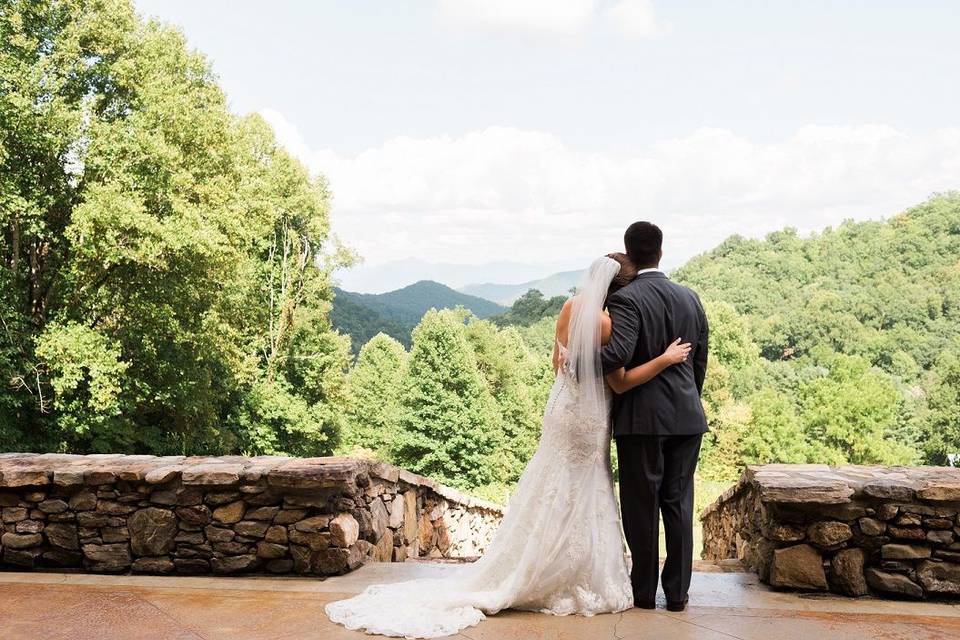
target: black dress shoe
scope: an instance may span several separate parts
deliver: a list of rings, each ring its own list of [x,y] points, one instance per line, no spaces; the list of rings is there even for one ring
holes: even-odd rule
[[[667,602],[666,607],[667,611],[674,612],[680,612],[684,611],[690,598],[686,598],[683,602]]]
[[[656,609],[655,601],[649,601],[647,602],[635,602],[635,608],[645,609],[650,610]]]

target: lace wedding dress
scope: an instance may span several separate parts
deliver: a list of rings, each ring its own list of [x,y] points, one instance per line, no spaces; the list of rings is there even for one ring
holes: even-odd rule
[[[609,392],[597,384],[599,373],[591,357],[578,360],[576,350],[599,349],[599,335],[594,336],[584,323],[599,322],[597,313],[577,313],[575,304],[568,351],[562,348],[565,363],[558,373],[545,410],[539,447],[521,476],[506,514],[483,558],[445,578],[372,586],[356,597],[326,605],[329,619],[350,629],[361,629],[373,634],[413,638],[433,638],[454,634],[507,607],[559,615],[591,615],[625,610],[632,606],[632,594],[625,560],[609,458],[610,439],[607,418]],[[606,288],[616,271],[606,263],[586,286]],[[603,298],[595,301],[581,288],[581,308],[594,301],[600,311]],[[577,329],[585,337],[578,342]]]

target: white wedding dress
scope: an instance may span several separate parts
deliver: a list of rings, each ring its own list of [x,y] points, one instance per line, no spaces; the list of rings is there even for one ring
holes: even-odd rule
[[[602,389],[598,404],[595,387],[585,390],[584,377],[592,368],[591,381],[599,375],[590,363],[577,367],[571,349],[555,380],[545,411],[541,439],[510,500],[509,509],[484,556],[475,563],[461,567],[451,577],[372,586],[356,597],[326,605],[328,618],[348,628],[386,636],[430,638],[452,635],[503,609],[512,608],[561,615],[576,614],[585,616],[628,609],[633,604],[609,459],[610,438],[607,420],[609,393]],[[607,289],[602,280],[593,284]]]

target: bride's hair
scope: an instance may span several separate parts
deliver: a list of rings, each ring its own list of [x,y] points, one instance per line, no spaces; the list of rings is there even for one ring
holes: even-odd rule
[[[607,298],[634,280],[637,275],[638,270],[636,266],[625,253],[618,252],[608,254],[606,256],[616,261],[620,264],[620,270],[611,281],[607,293]]]

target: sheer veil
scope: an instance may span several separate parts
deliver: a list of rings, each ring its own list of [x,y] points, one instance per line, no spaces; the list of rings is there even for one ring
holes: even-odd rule
[[[569,371],[576,376],[580,387],[581,415],[606,417],[605,390],[600,360],[601,332],[600,320],[610,283],[620,270],[620,264],[611,258],[603,256],[592,263],[578,286],[574,300],[567,342],[567,353],[566,360]]]

